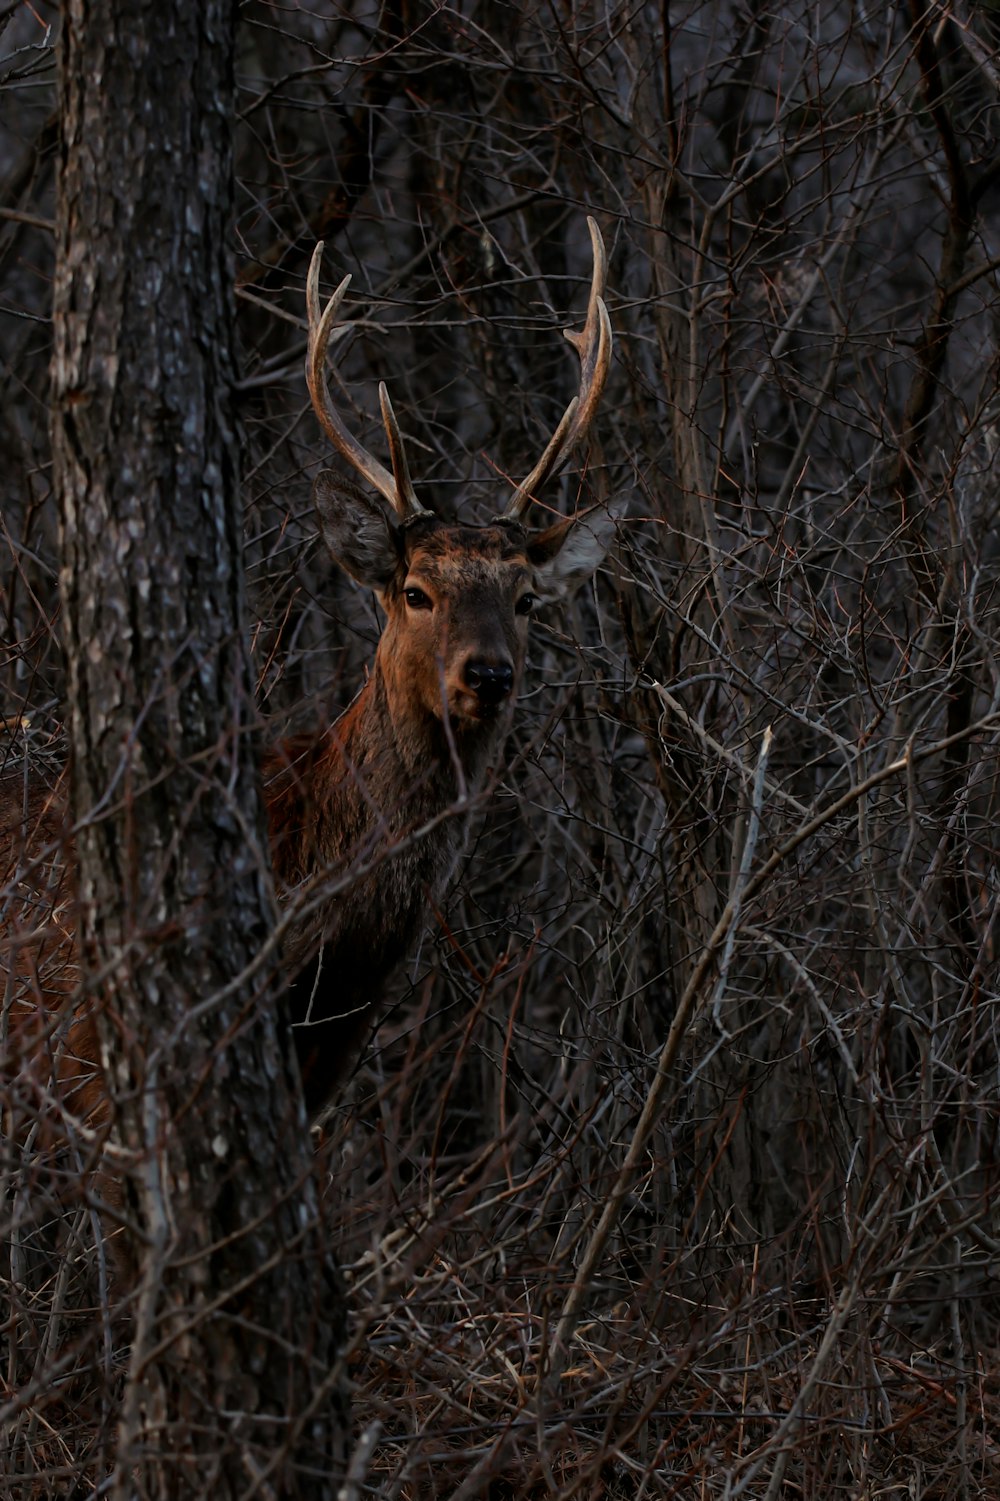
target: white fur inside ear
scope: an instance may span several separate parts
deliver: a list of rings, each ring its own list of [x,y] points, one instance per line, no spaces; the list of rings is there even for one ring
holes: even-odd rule
[[[543,598],[553,600],[571,596],[583,581],[592,575],[605,557],[615,534],[616,517],[606,510],[595,509],[570,523],[560,543],[549,559],[536,565],[536,579],[539,591]]]

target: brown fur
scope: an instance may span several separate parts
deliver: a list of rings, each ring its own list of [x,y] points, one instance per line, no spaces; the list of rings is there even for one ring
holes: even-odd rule
[[[44,1138],[52,1135],[56,1108],[65,1108],[88,1125],[106,1116],[104,1089],[97,1071],[97,1039],[91,1016],[74,1013],[71,1004],[80,980],[70,876],[72,845],[66,841],[64,789],[61,777],[51,790],[35,786],[25,792],[21,776],[9,776],[0,785],[0,876],[3,892],[3,946],[0,950],[0,970],[5,982],[2,1020],[3,1074],[19,1083],[19,1113],[40,1123]],[[61,1098],[55,1101],[50,1090],[57,1081]]]
[[[451,528],[424,522],[410,529],[398,574],[382,595],[388,617],[370,680],[351,708],[321,739],[288,742],[269,758],[266,771],[275,871],[286,901],[326,870],[333,882],[360,866],[364,872],[295,926],[285,954],[295,978],[290,991],[291,1012],[309,1110],[319,1109],[347,1073],[367,1035],[385,982],[419,937],[429,904],[439,900],[463,847],[467,815],[441,816],[476,793],[495,754],[503,714],[483,711],[461,677],[466,660],[510,658],[517,681],[523,662],[528,618],[515,615],[515,601],[532,578],[522,539],[502,529]],[[404,587],[420,587],[434,602],[434,610],[411,610],[405,602]]]
[[[359,580],[379,590],[387,620],[369,681],[351,707],[325,733],[284,741],[267,755],[264,768],[272,857],[281,900],[291,919],[285,948],[289,1008],[310,1114],[324,1106],[347,1076],[370,1030],[385,982],[419,937],[429,905],[439,900],[463,848],[469,807],[495,757],[507,709],[479,698],[466,677],[470,662],[510,671],[512,698],[523,666],[529,620],[523,605],[528,592],[553,595],[594,567],[608,540],[608,527],[580,535],[569,522],[534,536],[516,522],[475,528],[447,525],[429,515],[400,527],[379,503],[362,499],[324,474],[317,483],[316,499],[326,540],[336,559]],[[11,1015],[7,1070],[29,1067],[43,1091],[52,1069],[80,1116],[98,1122],[106,1115],[96,1025],[87,1013],[65,1018],[77,981],[75,940],[67,901],[65,864],[31,861],[30,850],[59,842],[64,818],[59,794],[21,808],[18,788],[7,796],[1,869],[17,878],[18,911],[7,914],[8,968],[20,997]],[[427,605],[416,608],[406,597],[415,589]]]

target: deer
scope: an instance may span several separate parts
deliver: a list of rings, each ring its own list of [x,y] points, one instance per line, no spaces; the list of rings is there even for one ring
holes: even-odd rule
[[[317,243],[308,272],[306,381],[315,416],[334,450],[366,487],[322,469],[312,488],[320,532],[334,563],[378,598],[385,622],[366,684],[332,727],[280,741],[265,754],[263,770],[271,855],[280,903],[288,915],[283,953],[289,1018],[307,1112],[315,1120],[342,1090],[377,1019],[389,977],[413,949],[463,853],[471,814],[501,747],[524,666],[530,618],[539,604],[565,596],[600,565],[611,541],[615,522],[607,512],[589,511],[532,531],[524,520],[531,504],[584,440],[592,424],[611,366],[612,330],[605,302],[606,256],[599,228],[588,218],[594,265],[584,328],[564,331],[580,361],[580,385],[538,461],[502,511],[478,527],[448,520],[418,499],[385,382],[378,385],[390,465],[388,469],[351,434],[333,405],[326,371],[330,340],[352,277],[346,275],[322,308],[319,287],[324,245]],[[71,1023],[64,1075],[72,1078],[78,1109],[96,1120],[106,1113],[96,1023],[85,1011]],[[46,940],[60,955],[52,1003],[71,997],[77,967],[63,900],[59,929]],[[39,814],[39,829],[53,828],[58,798]]]

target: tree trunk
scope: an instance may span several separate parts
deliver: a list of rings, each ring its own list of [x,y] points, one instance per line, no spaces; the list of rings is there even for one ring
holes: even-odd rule
[[[132,1360],[123,1406],[115,1494],[170,1498],[238,1495],[331,1496],[342,1471],[347,1403],[337,1361],[343,1333],[343,1297],[326,1248],[298,1084],[272,981],[273,900],[254,754],[252,681],[245,644],[238,450],[232,383],[232,270],[225,240],[232,203],[233,6],[223,0],[168,6],[112,0],[67,0],[60,51],[63,136],[54,303],[53,450],[61,513],[61,578],[84,981],[98,1007],[117,1145],[122,1148],[124,1237],[138,1269]]]

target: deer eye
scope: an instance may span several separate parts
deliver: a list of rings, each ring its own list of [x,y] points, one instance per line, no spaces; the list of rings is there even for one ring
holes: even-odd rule
[[[404,596],[409,607],[416,610],[429,610],[433,609],[433,603],[429,596],[422,590],[416,587],[409,587],[404,590]]]
[[[519,598],[515,605],[515,613],[519,615],[528,615],[532,613],[536,604],[536,597],[530,593],[526,593]]]

